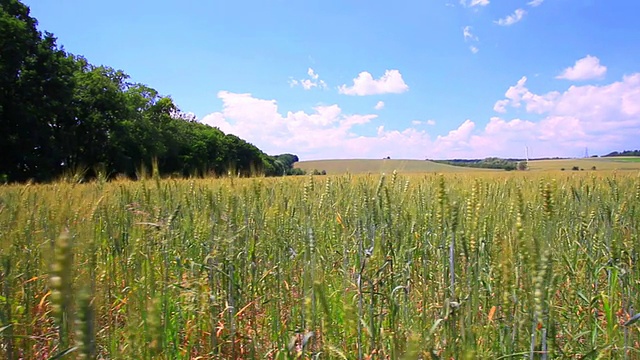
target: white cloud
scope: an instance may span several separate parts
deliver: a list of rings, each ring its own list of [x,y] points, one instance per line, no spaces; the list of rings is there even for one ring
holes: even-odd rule
[[[346,84],[339,87],[339,91],[341,94],[362,96],[367,95],[372,95],[392,93],[401,93],[406,92],[409,88],[407,84],[403,80],[402,76],[398,70],[387,70],[383,76],[379,79],[375,80],[370,73],[365,71],[360,73],[353,81],[353,86],[349,87]]]
[[[526,88],[527,77],[523,76],[517,83],[515,86],[509,87],[505,94],[506,99],[497,101],[494,106],[494,110],[501,113],[506,113],[506,106],[511,105],[512,107],[519,108],[523,101],[525,104],[527,113],[528,112],[541,114],[549,111],[553,106],[554,102],[561,94],[557,92],[552,92],[542,95],[538,95],[533,93]]]
[[[501,26],[510,26],[522,20],[524,16],[527,12],[525,10],[521,9],[516,9],[513,14],[509,15],[506,17],[493,22]]]
[[[490,1],[488,0],[460,0],[460,4],[466,7],[467,6],[471,7],[478,6],[485,6],[489,5]]]
[[[311,79],[317,80],[319,77],[319,75],[315,73],[313,69],[309,67],[307,72]]]
[[[380,110],[384,108],[385,104],[383,101],[378,101],[376,105],[374,107],[375,110]]]
[[[589,55],[576,61],[574,66],[566,68],[561,74],[556,77],[557,79],[578,80],[600,79],[604,77],[608,68],[600,64],[600,60],[596,57]]]
[[[479,38],[471,32],[472,27],[470,26],[465,26],[463,29],[463,35],[465,42],[468,41],[479,41]],[[469,49],[473,54],[476,54],[479,50],[477,46],[471,45],[470,44]]]
[[[269,154],[276,154],[288,152],[295,153],[305,160],[335,158],[379,158],[390,155],[396,158],[423,158],[434,151],[434,143],[427,132],[410,127],[403,129],[387,129],[382,125],[377,126],[375,134],[367,136],[357,134],[362,126],[370,127],[378,115],[372,114],[345,114],[338,105],[316,106],[311,113],[299,111],[280,114],[276,101],[255,98],[250,94],[242,94],[220,91],[217,97],[223,101],[222,111],[212,113],[204,117],[201,122],[219,128],[226,133],[232,133],[252,143]]]
[[[452,148],[467,145],[466,143],[471,133],[475,127],[475,123],[468,119],[456,129],[452,130],[445,136],[438,136],[436,140],[436,144],[444,144]]]
[[[472,27],[470,26],[465,26],[463,29],[463,36],[465,41],[470,40],[478,41],[479,40],[478,37],[473,34],[472,33],[471,31]]]
[[[498,153],[506,156],[511,151],[516,152],[519,146],[526,143],[538,150],[536,156],[578,155],[585,146],[596,152],[606,152],[621,148],[633,147],[640,133],[640,72],[625,77],[620,81],[600,86],[589,85],[581,86],[572,86],[563,92],[553,91],[543,94],[535,94],[526,87],[527,78],[523,77],[505,93],[506,99],[498,101],[494,108],[504,109],[508,106],[520,107],[523,103],[526,113],[542,115],[542,119],[536,122],[518,119],[507,121],[500,118],[492,118],[482,134],[477,135],[475,142],[484,144]]]
[[[326,89],[327,87],[326,83],[322,80],[319,79],[319,75],[311,68],[308,68],[307,73],[309,77],[308,79],[302,79],[298,80],[294,79],[290,79],[289,82],[290,86],[293,87],[300,85],[306,90],[309,90],[315,87]]]
[[[430,120],[422,121],[418,120],[414,120],[410,123],[415,126],[422,125],[427,125],[432,126],[436,124],[436,121],[432,119],[428,119]]]
[[[509,103],[509,100],[507,99],[503,99],[505,100],[498,100],[495,104],[493,110],[500,113],[506,113],[506,107]]]
[[[533,0],[529,2],[526,4],[532,7],[536,7],[540,5],[545,1],[543,0]]]
[[[587,146],[592,153],[603,153],[635,146],[640,135],[640,73],[635,73],[610,84],[600,85],[571,86],[564,90],[537,94],[527,88],[527,78],[523,77],[505,91],[505,98],[497,103],[494,108],[507,110],[513,108],[519,108],[518,118],[510,118],[504,115],[493,117],[485,125],[468,119],[444,134],[431,136],[428,132],[420,130],[420,126],[436,124],[433,120],[415,120],[406,128],[390,129],[378,123],[376,114],[347,114],[337,105],[317,106],[309,112],[299,111],[281,113],[275,100],[259,99],[247,94],[239,94],[222,91],[217,94],[223,105],[222,110],[205,116],[201,121],[243,138],[271,154],[288,152],[296,153],[304,160],[330,158],[378,158],[389,156],[396,158],[482,158],[490,156],[511,157],[524,157],[524,147],[529,146],[531,157],[554,156],[578,156]],[[366,128],[372,131],[372,135],[361,135]]]

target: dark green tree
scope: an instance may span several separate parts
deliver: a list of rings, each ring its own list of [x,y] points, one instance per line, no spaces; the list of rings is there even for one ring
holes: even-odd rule
[[[29,8],[16,0],[0,0],[0,131],[3,135],[3,141],[0,141],[0,174],[4,174],[12,180],[25,180],[29,178],[44,180],[59,173],[64,165],[64,159],[71,151],[68,146],[69,134],[67,130],[73,120],[69,104],[72,100],[74,64],[64,51],[56,47],[56,39],[49,33],[42,34],[36,29],[37,21],[29,15]]]
[[[72,56],[57,46],[54,35],[37,31],[37,21],[30,16],[28,7],[17,0],[0,0],[0,132],[4,137],[0,144],[0,180],[5,181],[23,181],[31,178],[42,181],[54,179],[70,169],[88,169],[87,176],[97,175],[94,170],[105,171],[107,175],[123,174],[130,177],[136,176],[136,169],[157,164],[160,174],[199,175],[222,175],[232,171],[234,175],[248,176],[260,174],[271,176],[290,173],[297,156],[288,154],[270,157],[253,145],[235,136],[198,122],[181,111],[170,97],[160,95],[156,90],[145,85],[130,83],[127,73],[105,66],[94,66],[81,56]]]

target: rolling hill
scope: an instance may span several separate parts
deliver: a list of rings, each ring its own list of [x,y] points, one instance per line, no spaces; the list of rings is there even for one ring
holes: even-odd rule
[[[347,159],[343,160],[326,160],[304,161],[298,162],[294,164],[294,168],[300,168],[308,172],[312,171],[316,169],[320,171],[324,170],[329,174],[338,174],[349,173],[353,174],[372,173],[390,173],[396,170],[401,173],[447,172],[495,172],[504,170],[481,169],[462,167],[436,163],[431,161],[423,160],[407,160],[385,159]]]
[[[598,158],[561,159],[545,160],[534,160],[529,162],[529,169],[533,171],[540,170],[570,170],[575,166],[585,170],[592,170],[593,166],[597,170],[617,170],[621,171],[628,170],[635,170],[640,171],[640,157],[602,157]]]
[[[339,159],[337,160],[323,160],[303,161],[295,163],[294,167],[310,172],[316,169],[320,171],[324,170],[329,174],[340,174],[349,173],[353,174],[374,173],[390,173],[396,170],[401,173],[423,173],[436,172],[440,173],[451,172],[504,172],[504,170],[482,169],[449,165],[423,160],[379,159]],[[533,160],[528,163],[530,171],[570,171],[576,166],[580,169],[592,171],[593,167],[597,170],[631,170],[640,171],[640,157],[603,157],[601,158],[559,159],[547,160]]]

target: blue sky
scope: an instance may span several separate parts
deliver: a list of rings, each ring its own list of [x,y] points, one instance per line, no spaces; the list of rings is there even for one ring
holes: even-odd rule
[[[242,137],[271,154],[292,152],[304,159],[341,158],[474,158],[491,156],[522,157],[527,145],[532,156],[581,156],[587,147],[592,155],[640,147],[640,29],[636,16],[640,11],[640,0],[502,0],[346,1],[264,0],[159,2],[146,0],[127,1],[29,0],[28,4],[41,29],[53,32],[68,52],[84,56],[91,62],[125,70],[134,82],[144,83],[171,97],[183,111],[194,113],[201,121]]]

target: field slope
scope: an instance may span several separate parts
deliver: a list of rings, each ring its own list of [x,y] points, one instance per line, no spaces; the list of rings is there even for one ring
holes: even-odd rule
[[[294,167],[310,172],[316,170],[320,171],[324,170],[330,175],[350,173],[355,174],[373,173],[371,174],[390,173],[396,170],[401,173],[424,173],[435,172],[439,173],[460,172],[504,172],[504,170],[484,169],[449,165],[423,160],[381,159],[337,159],[335,160],[325,160],[303,161],[295,163]],[[605,157],[599,158],[556,159],[546,160],[529,160],[529,170],[534,171],[570,171],[575,167],[586,171],[599,170],[615,170],[622,171],[627,170],[640,171],[640,157]]]
[[[339,160],[326,160],[302,161],[294,164],[294,167],[303,169],[308,172],[316,169],[320,171],[324,170],[329,174],[340,174],[349,173],[353,174],[364,173],[390,173],[395,170],[401,173],[411,173],[434,172],[442,173],[453,172],[468,172],[473,171],[494,172],[503,170],[480,169],[447,165],[424,160],[407,160],[385,159],[341,159]]]
[[[640,171],[640,157],[605,157],[601,158],[590,158],[568,159],[538,160],[529,161],[529,170],[570,170],[576,166],[581,169],[587,170],[591,170],[595,167],[596,170],[633,170]]]

